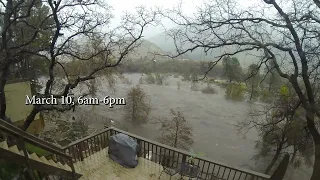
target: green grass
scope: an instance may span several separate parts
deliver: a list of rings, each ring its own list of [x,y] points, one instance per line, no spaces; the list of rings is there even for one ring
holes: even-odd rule
[[[25,143],[25,145],[26,149],[30,152],[33,152],[37,154],[38,155],[43,156],[47,156],[51,154],[53,154],[41,148],[31,144],[27,143]]]

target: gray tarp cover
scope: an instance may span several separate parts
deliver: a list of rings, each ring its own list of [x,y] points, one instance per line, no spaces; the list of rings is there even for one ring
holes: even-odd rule
[[[125,167],[132,168],[136,167],[138,165],[138,161],[136,157],[137,154],[139,150],[139,146],[134,139],[133,139],[127,135],[120,133],[118,134],[110,137],[109,142],[108,153],[110,158],[115,161],[119,163],[121,165]]]

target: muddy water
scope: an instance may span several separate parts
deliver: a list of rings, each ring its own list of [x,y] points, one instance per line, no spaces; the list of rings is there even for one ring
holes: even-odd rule
[[[246,115],[251,106],[257,108],[262,107],[259,103],[238,102],[224,99],[225,90],[213,85],[218,94],[204,94],[198,91],[190,91],[191,82],[183,82],[177,78],[171,77],[166,81],[168,84],[163,86],[142,84],[140,85],[151,99],[151,104],[152,110],[150,116],[150,121],[155,118],[164,117],[170,118],[170,108],[182,111],[186,119],[190,121],[193,126],[194,139],[193,150],[197,152],[201,152],[210,159],[234,166],[241,167],[249,169],[247,165],[257,168],[251,159],[255,153],[254,144],[258,137],[257,133],[252,130],[247,135],[245,139],[243,136],[238,135],[235,125],[238,121],[244,121],[247,117]],[[116,106],[112,108],[103,104],[98,106],[81,106],[74,112],[66,113],[66,116],[70,118],[75,115],[76,119],[83,118],[88,119],[91,129],[102,129],[105,121],[110,122],[109,117],[116,122],[114,123],[124,122],[123,106]],[[140,74],[124,74],[132,84],[125,83],[122,81],[117,82],[114,91],[108,87],[106,82],[102,79],[97,81],[100,86],[96,96],[100,98],[107,96],[122,98],[131,87],[139,83]],[[152,123],[139,126],[134,126],[127,123],[129,132],[154,140],[156,140],[156,131],[159,125]],[[312,169],[303,167],[299,169],[291,169],[286,173],[288,177],[284,180],[305,180],[310,179]],[[181,83],[179,91],[177,85],[178,80]],[[205,87],[207,85],[203,84],[199,86]],[[45,82],[45,78],[39,80]]]
[[[151,105],[152,109],[150,119],[157,117],[170,117],[170,108],[179,109],[191,123],[194,129],[194,138],[193,151],[204,153],[206,157],[235,166],[242,166],[249,163],[254,153],[254,143],[257,138],[257,133],[251,132],[244,138],[238,134],[235,125],[238,121],[245,120],[250,104],[246,102],[235,102],[224,99],[224,91],[218,87],[214,87],[218,90],[218,94],[204,94],[198,91],[190,91],[190,82],[183,82],[176,78],[170,77],[167,81],[168,84],[163,86],[142,84],[141,86],[151,99]],[[113,92],[104,85],[96,95],[100,97],[108,96],[115,97],[124,97],[129,88],[139,83],[140,74],[126,74],[126,76],[132,84],[123,83],[119,82],[116,86],[116,91]],[[90,107],[81,107],[88,110],[92,113],[96,113],[106,117],[112,118],[115,122],[123,120],[123,107],[117,106],[111,109],[107,106],[101,105],[94,108],[94,112]],[[157,125],[151,123],[141,126],[129,126],[129,131],[136,134],[151,139],[156,140],[156,133]],[[92,120],[91,125],[101,129],[101,121]],[[177,85],[178,80],[181,84],[179,91]]]

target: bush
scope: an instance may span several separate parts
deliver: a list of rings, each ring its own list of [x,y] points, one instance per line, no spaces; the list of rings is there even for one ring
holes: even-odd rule
[[[156,73],[155,76],[155,80],[158,85],[162,85],[164,84],[167,85],[163,82],[168,78],[168,75],[164,75],[159,73]]]
[[[226,90],[226,95],[225,95],[227,99],[238,100],[243,100],[244,98],[244,94],[246,90],[246,86],[244,84],[238,83],[229,83],[231,84],[227,85]]]
[[[170,76],[158,73],[154,74],[150,73],[148,73],[146,78],[146,82],[149,84],[165,85],[168,85],[168,83],[165,83],[165,80]]]
[[[127,78],[124,78],[123,81],[124,84],[132,84],[132,81]]]
[[[5,179],[3,180],[12,179],[18,175],[19,175],[19,173],[23,167],[11,162],[3,160],[0,160],[0,179]]]
[[[212,86],[209,85],[200,91],[203,93],[208,94],[216,94],[217,92],[216,91]]]
[[[228,84],[227,82],[215,80],[214,83],[218,85],[220,87],[225,88],[229,85]]]
[[[139,79],[139,84],[143,84],[144,82],[143,83],[143,78],[141,76]]]
[[[152,75],[154,74],[149,73],[147,74],[146,75],[146,82],[149,84],[155,84],[156,82],[156,80],[154,76]]]

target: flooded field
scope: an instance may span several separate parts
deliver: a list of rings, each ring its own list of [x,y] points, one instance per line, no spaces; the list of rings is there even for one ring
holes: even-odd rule
[[[234,125],[239,121],[244,119],[251,103],[243,102],[237,102],[226,100],[224,96],[224,91],[217,86],[213,85],[218,92],[217,94],[204,94],[200,91],[190,91],[191,82],[186,81],[184,82],[177,78],[171,77],[165,82],[169,83],[161,86],[157,85],[141,84],[141,86],[151,99],[151,106],[150,123],[140,126],[129,125],[128,129],[131,132],[150,139],[156,140],[156,133],[157,126],[151,120],[155,118],[166,117],[170,118],[170,108],[179,109],[191,123],[194,129],[194,143],[193,147],[194,151],[203,153],[206,157],[236,166],[242,166],[249,163],[251,158],[254,153],[254,143],[258,135],[251,131],[245,138],[238,134]],[[105,86],[96,94],[101,98],[107,96],[119,98],[124,97],[129,88],[139,83],[140,74],[125,74],[125,77],[132,82],[131,84],[119,82],[116,86],[114,92]],[[103,105],[99,105],[92,111],[91,107],[82,106],[82,108],[97,114],[113,119],[116,122],[124,120],[123,116],[123,106],[116,106],[113,108]],[[101,124],[103,120],[95,121],[90,122],[92,127],[101,128]],[[179,91],[177,85],[178,80],[181,84]]]
[[[126,80],[119,80],[113,89],[109,88],[108,83],[102,79],[98,79],[97,83],[101,84],[95,97],[102,99],[107,96],[110,98],[124,98],[129,89],[138,84],[146,93],[150,99],[151,109],[148,123],[141,125],[133,125],[124,119],[124,106],[120,105],[110,108],[110,106],[101,104],[96,106],[78,106],[75,112],[67,112],[67,118],[76,117],[76,119],[84,118],[88,120],[88,123],[91,130],[96,130],[103,129],[105,124],[112,120],[117,124],[122,124],[130,132],[152,140],[157,140],[157,130],[161,124],[154,123],[156,118],[171,118],[170,109],[180,110],[188,121],[190,121],[193,127],[193,137],[194,143],[192,148],[194,152],[201,153],[206,157],[212,160],[225,163],[229,165],[248,169],[257,168],[252,158],[255,153],[255,142],[259,136],[253,129],[245,136],[238,134],[236,126],[237,122],[245,120],[247,118],[247,113],[251,107],[257,108],[262,107],[262,104],[255,102],[237,101],[227,100],[224,96],[225,90],[214,84],[212,85],[218,93],[214,94],[205,94],[200,91],[191,91],[191,81],[183,81],[179,78],[170,77],[166,80],[165,85],[145,84],[140,84],[139,79],[144,76],[140,74],[124,74]],[[303,180],[309,178],[312,169],[306,168],[293,169],[289,168],[287,180]],[[199,89],[206,87],[206,83],[199,83]],[[180,89],[178,89],[178,81],[180,84]],[[264,170],[259,168],[261,172]],[[50,123],[45,125],[49,126]]]

